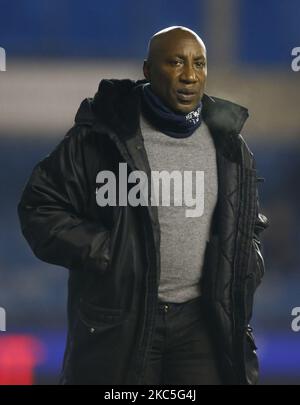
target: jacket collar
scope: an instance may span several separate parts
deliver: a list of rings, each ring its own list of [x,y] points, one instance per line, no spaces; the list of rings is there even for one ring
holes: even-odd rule
[[[112,79],[114,80],[102,80],[99,85],[98,91],[93,99],[87,99],[83,101],[75,118],[76,124],[82,124],[93,121],[96,122],[96,128],[100,129],[104,127],[112,129],[123,142],[135,135],[139,127],[140,105],[140,96],[139,87],[146,83],[146,80],[133,81],[128,79],[122,80]],[[211,132],[216,145],[217,149],[222,151],[230,160],[236,160],[240,142],[238,136],[248,116],[248,109],[232,102],[204,94],[202,100],[203,106],[202,113],[203,119],[209,128]]]

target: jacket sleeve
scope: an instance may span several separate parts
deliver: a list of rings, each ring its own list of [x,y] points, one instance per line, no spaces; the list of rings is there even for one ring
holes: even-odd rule
[[[84,208],[87,198],[87,180],[85,168],[85,161],[81,143],[84,130],[73,127],[52,153],[36,165],[23,191],[18,207],[18,213],[21,225],[22,233],[36,256],[43,261],[68,268],[78,270],[93,269],[101,271],[105,271],[108,265],[110,235],[108,230],[99,222],[91,221],[84,217]]]

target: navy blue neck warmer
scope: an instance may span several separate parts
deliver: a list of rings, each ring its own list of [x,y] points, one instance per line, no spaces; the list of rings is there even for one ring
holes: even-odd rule
[[[151,88],[150,84],[146,84],[141,87],[142,98],[141,96],[141,105],[142,113],[149,122],[160,131],[172,137],[179,138],[185,138],[191,135],[201,124],[201,117],[202,103],[200,102],[199,106],[194,110],[187,114],[183,114],[175,113],[164,104],[159,97],[154,94]]]

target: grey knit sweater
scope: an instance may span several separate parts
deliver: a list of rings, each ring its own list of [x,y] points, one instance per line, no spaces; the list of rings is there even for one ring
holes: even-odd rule
[[[156,205],[158,205],[158,213],[161,232],[161,275],[159,285],[159,300],[166,302],[174,302],[179,303],[187,301],[201,295],[201,279],[206,243],[209,238],[212,216],[217,200],[218,189],[216,155],[214,143],[208,128],[204,122],[192,135],[186,138],[174,138],[158,131],[141,115],[140,120],[141,130],[152,174],[165,170],[169,173],[177,170],[177,186],[181,177],[182,191],[171,182],[170,193],[170,205],[166,206],[167,200],[163,201],[161,195],[164,189],[160,188],[159,194],[155,193]],[[186,206],[193,203],[186,200],[189,196],[195,199],[193,206]],[[181,199],[183,204],[179,205]]]

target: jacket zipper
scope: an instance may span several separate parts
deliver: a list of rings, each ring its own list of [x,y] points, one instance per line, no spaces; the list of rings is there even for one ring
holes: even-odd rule
[[[240,290],[243,285],[243,276],[247,274],[241,274],[237,277],[239,273],[237,271],[237,260],[238,256],[237,249],[239,243],[242,237],[238,237],[239,233],[240,222],[245,209],[245,206],[242,212],[241,205],[242,198],[241,193],[241,184],[246,181],[245,172],[245,162],[243,150],[243,146],[241,149],[241,164],[239,167],[238,175],[239,187],[239,205],[238,209],[237,232],[235,246],[235,254],[233,274],[232,299],[233,303],[233,335],[234,347],[241,350],[241,355],[243,351],[243,338],[245,330],[244,320],[245,318],[245,297],[244,290],[242,294]],[[241,358],[236,357],[236,350],[234,354],[234,359],[237,372],[237,375],[239,375],[245,371],[240,370],[240,366],[244,367],[243,364],[243,354]],[[244,191],[246,195],[244,196],[243,201],[249,200],[248,193],[249,195],[249,181],[244,186]],[[241,308],[242,313],[235,314],[235,308]],[[246,209],[250,208],[247,205]],[[239,295],[235,292],[238,291]]]
[[[231,297],[232,303],[231,302],[232,308],[232,338],[233,350],[234,350],[235,346],[236,336],[236,315],[235,310],[236,304],[235,306],[236,298],[235,294],[236,292],[236,281],[237,281],[236,277],[237,269],[236,271],[237,265],[237,260],[238,256],[237,252],[238,240],[241,212],[241,177],[242,179],[241,172],[241,168],[242,167],[238,166],[238,216],[236,226],[235,250],[235,255],[233,269],[233,277]],[[237,370],[236,357],[234,352],[233,351],[234,366],[237,372]]]

